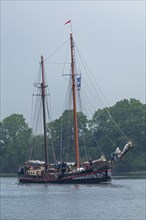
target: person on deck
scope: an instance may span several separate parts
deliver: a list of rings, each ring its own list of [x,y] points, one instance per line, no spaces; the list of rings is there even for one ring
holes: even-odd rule
[[[67,164],[64,162],[63,161],[61,165],[62,175],[64,175],[64,173],[65,173],[67,168]]]
[[[117,162],[116,161],[116,155],[113,151],[111,154],[111,164],[115,163],[114,164]]]

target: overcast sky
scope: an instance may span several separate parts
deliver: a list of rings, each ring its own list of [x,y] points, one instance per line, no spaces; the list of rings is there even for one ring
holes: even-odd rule
[[[143,104],[145,101],[145,1],[1,1],[1,120],[14,113],[19,114],[23,114],[29,124],[30,119],[31,105],[33,89],[33,85],[38,71],[41,53],[45,58],[69,38],[69,27],[64,26],[64,22],[70,19],[72,20],[74,39],[85,58],[91,70],[98,82],[110,104],[113,105],[117,102],[125,98],[132,98],[139,99]],[[53,112],[53,117],[56,118],[60,116],[61,103],[64,99],[62,97],[65,92],[65,86],[62,84],[66,81],[61,78],[62,70],[55,72],[54,65],[47,67],[47,77],[54,107]]]

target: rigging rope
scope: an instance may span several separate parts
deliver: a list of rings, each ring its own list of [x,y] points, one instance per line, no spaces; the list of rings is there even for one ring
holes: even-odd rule
[[[60,45],[62,46],[60,46],[54,51],[43,60],[45,61],[53,55],[65,45],[69,40],[68,38],[63,44]]]
[[[99,145],[98,145],[94,135],[92,131],[92,136],[96,144],[96,145],[98,148],[101,154],[102,156],[103,154],[103,153]],[[85,109],[87,117],[89,118],[89,115],[87,110]],[[90,105],[87,104],[84,106],[88,106],[90,109]],[[82,99],[81,98],[81,102],[84,103],[84,100]],[[83,111],[82,110],[82,112],[83,112]]]
[[[110,114],[106,107],[105,106],[103,102],[98,94],[98,93],[95,86],[94,85],[95,82],[98,86],[98,89],[99,87],[101,93],[106,101],[109,107],[109,104],[102,91],[100,87],[93,76],[92,72],[90,70],[84,58],[81,58],[79,50],[77,47],[77,44],[76,46],[77,50],[79,55],[79,57],[84,68],[86,73],[87,73],[88,78],[90,81],[91,82],[94,94],[95,97],[98,103],[100,103],[100,106],[103,106],[108,114]],[[112,120],[120,135],[120,136],[124,137],[123,138],[126,142],[130,140],[128,138],[119,127],[117,123],[115,121],[111,115],[110,115]],[[92,78],[93,77],[93,82],[90,77],[91,74]],[[90,72],[90,74],[89,76],[88,71]],[[85,61],[86,67],[84,64]],[[98,96],[99,102],[97,99]],[[84,63],[83,61],[84,59]],[[88,70],[87,72],[87,68]]]
[[[86,103],[87,104],[83,105],[88,107],[88,109],[91,109],[90,106],[94,107],[93,106],[91,101],[87,96],[85,100],[82,96],[82,103]],[[110,139],[106,133],[105,131],[104,133],[104,131],[101,126],[100,128],[104,134],[113,146],[116,146],[112,140]],[[89,115],[86,107],[85,108],[86,116],[87,114],[89,119]],[[103,154],[103,153],[100,147],[98,146],[100,145],[96,145],[99,147],[101,153]],[[88,99],[88,102],[86,102],[86,99]],[[95,140],[95,137],[92,132],[92,134],[94,137]]]
[[[49,122],[53,121],[51,119],[51,102],[50,100],[50,104],[49,106],[48,103],[48,99],[46,99],[46,105],[47,109],[46,107],[47,113],[47,114]],[[51,146],[54,159],[55,162],[56,160],[56,156],[53,142],[52,137],[52,131],[50,127],[47,128],[49,129],[51,138],[50,137],[51,142]],[[50,105],[50,110],[49,111],[49,107]],[[50,98],[50,95],[49,96]]]
[[[68,83],[68,85],[65,97],[65,101],[63,105],[63,109],[62,112],[66,111],[65,110],[65,109],[69,109],[70,111],[71,107],[71,103],[72,97],[71,99],[72,95],[71,97],[72,90],[70,89],[71,79],[72,78],[69,78]],[[63,131],[62,133],[63,127],[63,123],[62,121],[63,117],[61,117],[61,140],[60,145],[61,143],[61,150],[60,148],[61,154],[60,159],[63,160]],[[66,120],[65,123],[69,122],[68,123],[69,125],[70,121],[71,120]],[[69,141],[67,145],[68,147],[68,153],[69,151]],[[69,137],[70,135],[70,128],[69,130]],[[67,128],[67,123],[66,126]],[[69,115],[68,116],[69,118]],[[65,124],[64,125],[65,127]]]
[[[85,136],[84,132],[82,132],[83,136],[82,137],[84,145],[85,156],[86,160],[89,160],[87,153],[87,148],[85,140]],[[80,91],[77,90],[78,97],[79,101],[79,107],[81,112],[83,112],[82,108],[82,104],[81,100]]]

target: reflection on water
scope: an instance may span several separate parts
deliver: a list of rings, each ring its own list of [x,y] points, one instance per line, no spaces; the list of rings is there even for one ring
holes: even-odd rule
[[[102,220],[145,220],[145,179],[113,179],[111,183],[91,184],[84,185],[78,184],[64,184],[60,185],[54,184],[20,184],[16,182],[16,178],[1,178],[1,218],[4,220],[26,220],[24,219],[31,220],[49,220],[47,219],[56,220],[60,220],[64,219],[71,220],[95,219]]]

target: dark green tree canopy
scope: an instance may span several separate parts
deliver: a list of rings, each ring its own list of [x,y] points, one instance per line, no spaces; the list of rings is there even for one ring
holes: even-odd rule
[[[22,133],[25,132],[29,132],[27,131],[31,132],[31,130],[26,123],[24,117],[23,119],[23,115],[13,114],[12,115],[4,119],[2,123],[4,131],[5,131],[4,133],[8,135],[6,135],[8,139],[11,138],[9,139],[14,139]]]
[[[120,147],[122,149],[126,142],[130,140],[134,142],[135,148],[125,157],[124,161],[117,165],[115,169],[118,171],[130,171],[145,170],[145,160],[146,154],[145,150],[146,144],[146,104],[142,104],[139,100],[133,99],[125,99],[118,102],[113,106],[102,109],[97,109],[93,116],[89,121],[86,116],[81,112],[77,113],[78,120],[79,134],[80,160],[84,160],[86,158],[97,159],[100,155],[99,146],[107,159],[110,159],[110,154],[114,151],[116,147]],[[44,150],[43,135],[38,135],[34,136],[31,129],[30,129],[23,116],[18,114],[13,114],[0,122],[0,150],[1,172],[16,172],[17,168],[29,159],[35,159],[44,160]],[[70,161],[75,159],[74,135],[73,114],[72,110],[66,110],[59,118],[47,124],[48,141],[49,161],[52,162],[56,160],[61,160],[61,159]]]
[[[23,117],[23,115],[14,114],[4,119],[0,124],[0,130],[2,131],[1,136],[1,153],[0,157],[2,165],[1,169],[4,170],[9,171],[13,171],[17,169],[18,167],[19,162],[26,160],[28,156],[29,142],[30,136],[31,138],[32,131],[28,126]]]

